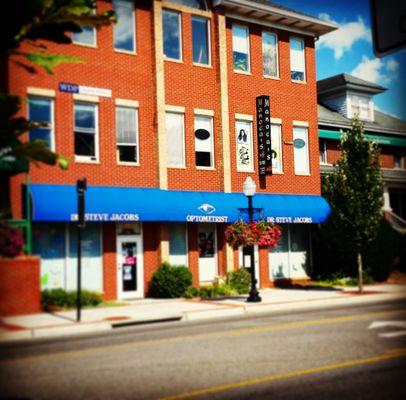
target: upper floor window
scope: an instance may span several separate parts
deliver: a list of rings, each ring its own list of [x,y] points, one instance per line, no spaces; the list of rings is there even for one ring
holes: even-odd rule
[[[97,109],[97,105],[89,103],[75,102],[74,105],[74,139],[75,155],[77,160],[92,161],[98,161],[98,132]]]
[[[29,108],[28,119],[34,122],[43,123],[47,125],[30,131],[29,136],[30,141],[35,140],[42,140],[46,143],[46,147],[52,150],[55,150],[54,135],[54,104],[52,99],[43,97],[29,97],[29,103],[28,101]]]
[[[192,29],[193,51],[193,62],[199,64],[209,65],[210,64],[209,25],[209,21],[208,19],[196,16],[192,16]]]
[[[249,43],[249,32],[248,28],[243,26],[237,25],[233,25],[232,30],[233,61],[234,71],[250,72],[250,64]]]
[[[360,119],[367,120],[372,120],[372,108],[370,105],[370,100],[368,97],[356,95],[351,95],[350,97],[351,111],[351,118],[355,116],[356,114],[358,115]]]
[[[184,135],[184,113],[166,112],[166,119],[167,153],[167,166],[172,167],[184,167],[185,165]]]
[[[293,130],[293,134],[294,160],[294,168],[295,174],[300,175],[308,175],[310,171],[309,168],[309,157],[308,134],[308,128],[300,126],[294,126]]]
[[[134,108],[124,107],[116,107],[116,126],[117,144],[118,162],[123,163],[138,163],[138,110]]]
[[[197,167],[213,167],[213,118],[210,116],[195,115],[195,158]]]
[[[272,78],[278,77],[278,50],[277,46],[278,42],[277,39],[277,35],[269,32],[264,31],[262,34],[262,44],[263,66],[263,76],[274,77]]]
[[[90,46],[96,46],[96,32],[95,28],[87,26],[81,26],[81,32],[74,32],[72,35],[72,41],[77,44],[82,44]]]
[[[237,171],[246,172],[251,172],[254,170],[253,153],[252,123],[253,122],[241,120],[236,120],[236,146],[237,156]]]
[[[130,0],[113,0],[113,7],[116,14],[117,23],[113,25],[114,37],[114,48],[117,50],[126,52],[135,53],[136,46],[135,35],[135,17],[134,2]]]
[[[272,164],[272,168],[273,172],[278,173],[283,173],[282,162],[282,157],[281,124],[271,124],[271,144]]]
[[[326,141],[322,140],[321,140],[319,144],[319,156],[320,164],[326,165],[327,163],[328,165],[327,152],[327,146]]]
[[[291,79],[294,81],[305,82],[306,78],[305,73],[305,63],[304,42],[302,39],[291,37],[290,40],[290,57],[291,75]]]
[[[205,0],[169,0],[169,2],[181,5],[199,9],[203,10],[207,10],[208,9],[207,4]]]
[[[181,60],[181,16],[178,12],[165,9],[163,11],[163,46],[164,56],[169,59]]]

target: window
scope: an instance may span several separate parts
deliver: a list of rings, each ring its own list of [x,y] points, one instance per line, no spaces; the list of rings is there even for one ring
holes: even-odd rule
[[[114,46],[115,50],[123,51],[126,52],[135,53],[135,16],[134,5],[133,1],[123,0],[113,0],[113,6],[118,22],[113,25],[114,37]]]
[[[291,75],[291,80],[296,81],[305,82],[306,77],[305,76],[305,61],[304,48],[304,44],[303,40],[296,38],[290,38],[290,53]]]
[[[195,132],[195,158],[197,167],[213,167],[213,118],[206,116],[195,115],[195,120],[194,124]]]
[[[277,124],[271,124],[271,141],[272,163],[272,168],[273,172],[278,173],[283,173],[282,162],[282,157],[281,134],[281,125]]]
[[[277,35],[272,33],[266,32],[262,32],[262,44],[263,66],[263,75],[269,77],[278,77],[278,64]]]
[[[401,154],[399,153],[395,153],[394,156],[394,169],[402,169],[403,167],[403,158]]]
[[[164,56],[169,59],[181,60],[181,40],[180,13],[163,9],[163,38]]]
[[[80,44],[82,44],[92,46],[96,46],[96,32],[95,28],[87,26],[81,26],[82,31],[81,32],[77,32],[72,34],[72,39],[73,43]]]
[[[248,121],[236,121],[236,138],[237,160],[237,170],[244,172],[251,172],[254,170],[253,155],[252,130],[252,123]]]
[[[118,162],[131,163],[138,163],[138,110],[134,108],[122,107],[116,107],[116,124],[117,144]]]
[[[199,64],[210,65],[210,49],[209,42],[210,44],[209,33],[209,22],[207,19],[195,16],[192,16],[192,29],[193,51],[193,62]]]
[[[320,141],[319,156],[320,154],[320,164],[328,164],[327,157],[327,148],[326,141]]]
[[[97,115],[97,105],[86,103],[74,103],[74,135],[75,155],[78,160],[88,160],[97,161],[98,157],[98,138]]]
[[[187,231],[186,224],[182,223],[168,223],[169,243],[169,260],[170,264],[175,265],[180,265],[187,266],[188,264],[187,236]]]
[[[293,129],[293,134],[294,142],[293,140],[294,154],[294,166],[295,174],[302,175],[309,175],[309,160],[308,137],[308,129],[305,127],[301,127],[295,126]]]
[[[34,122],[40,122],[45,123],[48,125],[43,127],[35,129],[30,131],[29,134],[30,141],[37,140],[42,140],[46,142],[46,147],[52,150],[55,150],[54,137],[54,113],[53,100],[48,98],[42,97],[30,97],[28,105],[29,105],[29,114],[28,118]]]
[[[359,118],[365,120],[371,120],[372,118],[370,110],[371,110],[370,105],[369,98],[364,96],[351,95],[350,99],[351,103],[351,116],[354,117],[357,113],[359,117]]]
[[[167,112],[166,115],[166,123],[167,145],[167,165],[171,167],[185,167],[184,140],[184,115],[179,113]]]
[[[201,9],[202,10],[206,10],[208,9],[207,4],[205,0],[169,0],[169,2],[193,8]]]
[[[237,25],[233,25],[232,30],[232,38],[234,71],[250,72],[249,51],[249,31],[247,27]]]

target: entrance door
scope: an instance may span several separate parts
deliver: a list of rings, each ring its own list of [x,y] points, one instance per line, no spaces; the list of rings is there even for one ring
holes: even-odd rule
[[[119,299],[127,299],[144,297],[143,284],[143,269],[142,250],[141,237],[132,235],[130,236],[119,236],[117,239],[117,261],[118,295]]]
[[[245,247],[241,246],[239,248],[239,267],[243,267],[247,268],[247,269],[250,274],[251,262],[251,256],[252,250],[254,253],[255,275],[257,282],[257,286],[259,287],[260,282],[259,261],[258,250],[258,246],[256,245],[254,246]]]
[[[217,274],[217,262],[216,239],[216,228],[214,224],[198,224],[198,239],[199,261],[199,279],[200,283],[208,283],[213,282]]]

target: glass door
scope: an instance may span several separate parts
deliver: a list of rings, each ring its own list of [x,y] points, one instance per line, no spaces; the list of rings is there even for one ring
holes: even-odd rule
[[[213,282],[217,274],[217,262],[216,239],[216,228],[215,224],[203,223],[198,225],[198,236],[199,266],[199,281],[202,283],[206,283]]]
[[[143,297],[143,276],[142,253],[140,237],[134,236],[120,236],[117,240],[117,267],[118,289],[118,297],[121,299],[128,299],[132,298]]]

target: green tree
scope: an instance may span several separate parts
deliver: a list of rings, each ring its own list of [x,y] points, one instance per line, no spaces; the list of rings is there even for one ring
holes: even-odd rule
[[[325,178],[323,185],[323,193],[331,207],[332,211],[329,221],[330,227],[337,233],[339,241],[345,241],[346,245],[351,248],[350,252],[357,257],[359,285],[359,291],[363,292],[363,257],[369,244],[376,238],[382,216],[383,194],[383,187],[379,160],[380,154],[378,146],[373,142],[366,140],[363,136],[364,125],[358,118],[354,118],[350,130],[342,136],[339,146],[341,156],[333,173]]]
[[[37,66],[54,75],[54,68],[58,65],[65,62],[83,62],[79,59],[61,54],[51,54],[47,52],[46,42],[52,42],[62,44],[71,44],[71,32],[80,32],[82,26],[90,26],[98,28],[111,24],[114,20],[114,15],[113,11],[95,14],[96,0],[14,0],[7,3],[8,13],[8,19],[2,22],[6,25],[2,30],[0,44],[0,63],[1,67],[0,76],[0,166],[7,170],[7,165],[19,165],[26,169],[29,162],[53,165],[57,164],[63,168],[67,168],[68,160],[49,150],[41,140],[36,140],[29,142],[23,140],[22,135],[28,131],[39,127],[41,124],[34,123],[24,118],[15,116],[21,107],[21,99],[9,93],[8,86],[8,67],[11,55],[11,68],[23,68],[31,73],[35,73]]]

